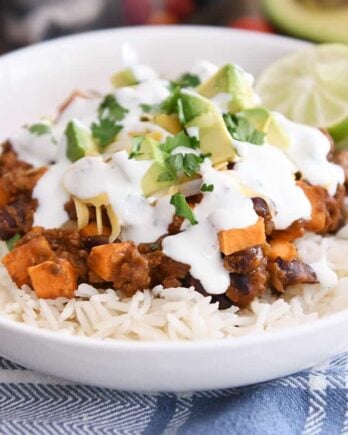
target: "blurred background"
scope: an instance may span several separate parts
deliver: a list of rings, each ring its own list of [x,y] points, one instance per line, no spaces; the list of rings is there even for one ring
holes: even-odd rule
[[[0,53],[50,38],[87,30],[132,25],[146,24],[150,25],[163,24],[204,24],[235,27],[258,31],[290,34],[298,37],[320,41],[339,41],[348,43],[348,0],[0,0]]]

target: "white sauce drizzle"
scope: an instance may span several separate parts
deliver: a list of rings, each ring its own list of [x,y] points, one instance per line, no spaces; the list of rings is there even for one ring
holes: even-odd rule
[[[162,197],[154,207],[144,197],[141,188],[141,180],[152,163],[151,161],[139,161],[128,158],[128,153],[123,150],[114,154],[110,163],[105,163],[101,157],[86,157],[77,161],[66,172],[64,178],[64,185],[69,193],[83,200],[92,199],[106,192],[111,206],[118,218],[122,227],[122,240],[134,240],[136,243],[153,242],[165,233],[174,213],[174,208],[169,203],[169,197]]]
[[[38,199],[38,207],[35,212],[33,226],[41,226],[45,228],[56,228],[61,226],[68,220],[68,216],[64,208],[64,204],[68,201],[70,197],[68,193],[64,188],[62,181],[64,173],[70,164],[67,160],[50,166],[44,175],[40,179],[36,185],[33,192],[33,198]]]
[[[294,221],[301,218],[305,219],[309,219],[311,215],[311,206],[309,201],[301,188],[296,185],[294,175],[296,168],[284,154],[281,150],[266,144],[260,146],[242,142],[234,141],[238,153],[241,159],[235,166],[235,170],[244,185],[253,190],[256,194],[267,197],[272,201],[275,211],[275,224],[277,229],[284,229],[291,225]]]
[[[164,253],[177,261],[191,265],[190,274],[200,281],[209,294],[222,294],[227,290],[230,281],[228,271],[224,268],[218,241],[217,232],[233,228],[243,228],[255,224],[258,218],[254,210],[251,199],[243,195],[243,189],[238,183],[234,176],[232,171],[220,172],[211,167],[210,161],[206,160],[201,166],[202,182],[208,184],[213,184],[214,192],[206,192],[201,202],[195,207],[194,212],[198,221],[198,225],[190,226],[184,231],[176,235],[166,237],[162,244]]]
[[[288,135],[290,139],[290,144],[284,151],[285,153],[302,174],[303,178],[315,185],[319,185],[327,189],[330,195],[334,195],[337,189],[337,185],[344,183],[344,173],[341,167],[328,161],[327,156],[330,150],[330,143],[328,138],[319,130],[315,128],[293,122],[287,119],[281,113],[273,113],[279,123]]]
[[[17,135],[9,138],[9,140],[20,159],[29,163],[36,167],[45,166],[55,161],[57,152],[57,146],[51,133],[42,135],[38,135],[29,131],[27,127],[22,127],[19,131]]]

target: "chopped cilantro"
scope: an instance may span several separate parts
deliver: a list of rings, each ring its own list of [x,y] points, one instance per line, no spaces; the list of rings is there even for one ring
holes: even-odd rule
[[[200,168],[200,164],[203,162],[204,158],[191,153],[183,154],[179,153],[169,156],[165,161],[166,167],[166,171],[159,175],[158,181],[163,181],[176,180],[179,176],[186,175],[189,177],[191,177],[198,172]]]
[[[98,109],[99,119],[108,119],[115,122],[123,119],[128,112],[128,110],[121,106],[116,99],[114,95],[110,94],[106,95]]]
[[[15,234],[13,237],[6,241],[6,244],[9,251],[13,251],[12,250],[16,242],[20,240],[21,238],[20,234]]]
[[[141,146],[145,138],[145,136],[134,136],[132,139],[132,150],[130,154],[129,155],[129,159],[135,158],[140,156],[144,153],[140,152]]]
[[[178,80],[175,81],[176,85],[182,88],[183,87],[195,87],[199,85],[201,81],[200,82],[200,78],[196,75],[189,73],[185,73],[181,75]]]
[[[177,134],[178,135],[168,137],[164,143],[160,144],[160,149],[165,152],[170,154],[175,148],[181,147],[185,147],[194,149],[199,148],[199,141],[194,137],[189,137],[185,132],[181,132]]]
[[[187,202],[183,194],[179,193],[175,193],[171,198],[171,199],[170,203],[175,207],[175,214],[182,217],[186,219],[193,225],[198,224],[198,221],[197,221],[195,216]]]
[[[163,112],[167,114],[177,113],[178,111],[178,102],[180,95],[181,88],[174,83],[170,83],[170,95],[160,104],[159,108],[160,112]]]
[[[212,192],[214,189],[214,185],[212,184],[207,184],[203,183],[201,187],[201,191],[204,192]]]
[[[198,172],[200,168],[200,164],[203,162],[204,158],[200,156],[198,156],[192,153],[189,153],[184,155],[183,162],[183,169],[185,173],[188,177],[191,177]]]
[[[98,123],[93,123],[91,127],[93,138],[97,140],[99,147],[102,149],[109,145],[109,144],[113,142],[116,136],[122,128],[122,126],[117,124],[112,120],[108,118],[100,119]]]
[[[247,119],[240,115],[225,114],[223,115],[226,126],[230,133],[233,138],[240,141],[247,142],[257,145],[261,145],[264,144],[265,138],[265,133],[257,130],[252,125]]]
[[[46,135],[51,133],[51,128],[48,124],[42,123],[36,123],[38,124],[34,124],[28,127],[29,132],[38,136]]]

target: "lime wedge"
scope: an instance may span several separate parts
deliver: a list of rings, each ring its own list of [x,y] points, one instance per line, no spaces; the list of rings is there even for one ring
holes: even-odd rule
[[[256,90],[260,97],[263,105],[273,110],[281,112],[286,116],[294,121],[318,127],[327,127],[334,126],[339,128],[340,140],[348,136],[348,86],[348,46],[341,44],[323,44],[309,48],[281,59],[266,69],[258,81]]]

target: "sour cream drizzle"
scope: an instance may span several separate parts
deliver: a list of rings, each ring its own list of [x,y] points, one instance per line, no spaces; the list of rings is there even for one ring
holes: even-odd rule
[[[296,123],[289,120],[279,113],[273,113],[279,123],[288,135],[290,140],[290,144],[284,151],[288,157],[302,174],[303,178],[315,185],[320,185],[327,189],[330,195],[334,195],[337,189],[337,185],[344,183],[344,173],[341,167],[328,161],[327,157],[330,151],[330,143],[328,138],[318,129],[308,126]]]
[[[194,212],[198,221],[197,225],[187,227],[186,231],[165,238],[162,244],[164,253],[173,259],[191,266],[190,272],[193,277],[199,280],[208,293],[215,294],[222,294],[227,290],[230,281],[228,272],[223,265],[217,235],[219,231],[235,228],[242,228],[256,223],[258,217],[254,210],[251,199],[243,195],[243,188],[233,176],[232,171],[220,172],[212,168],[210,163],[207,159],[201,167],[202,182],[214,185],[214,192],[206,192],[201,202],[195,207]]]
[[[263,196],[269,199],[273,204],[275,211],[274,221],[277,229],[284,229],[291,225],[294,221],[301,218],[305,219],[309,219],[311,215],[311,206],[309,201],[301,188],[296,185],[294,173],[296,172],[296,168],[284,154],[281,150],[266,144],[258,146],[244,142],[234,141],[240,159],[235,166],[235,170],[242,183],[254,191],[256,195]]]
[[[154,207],[144,198],[141,188],[141,180],[153,162],[130,160],[126,151],[121,151],[113,154],[111,162],[107,163],[100,157],[84,157],[69,167],[64,176],[64,186],[68,192],[82,200],[87,201],[103,194],[107,195],[110,204],[122,227],[122,240],[134,240],[137,243],[156,241],[161,235],[165,234],[174,213],[174,208],[169,203],[169,197],[162,197]]]

